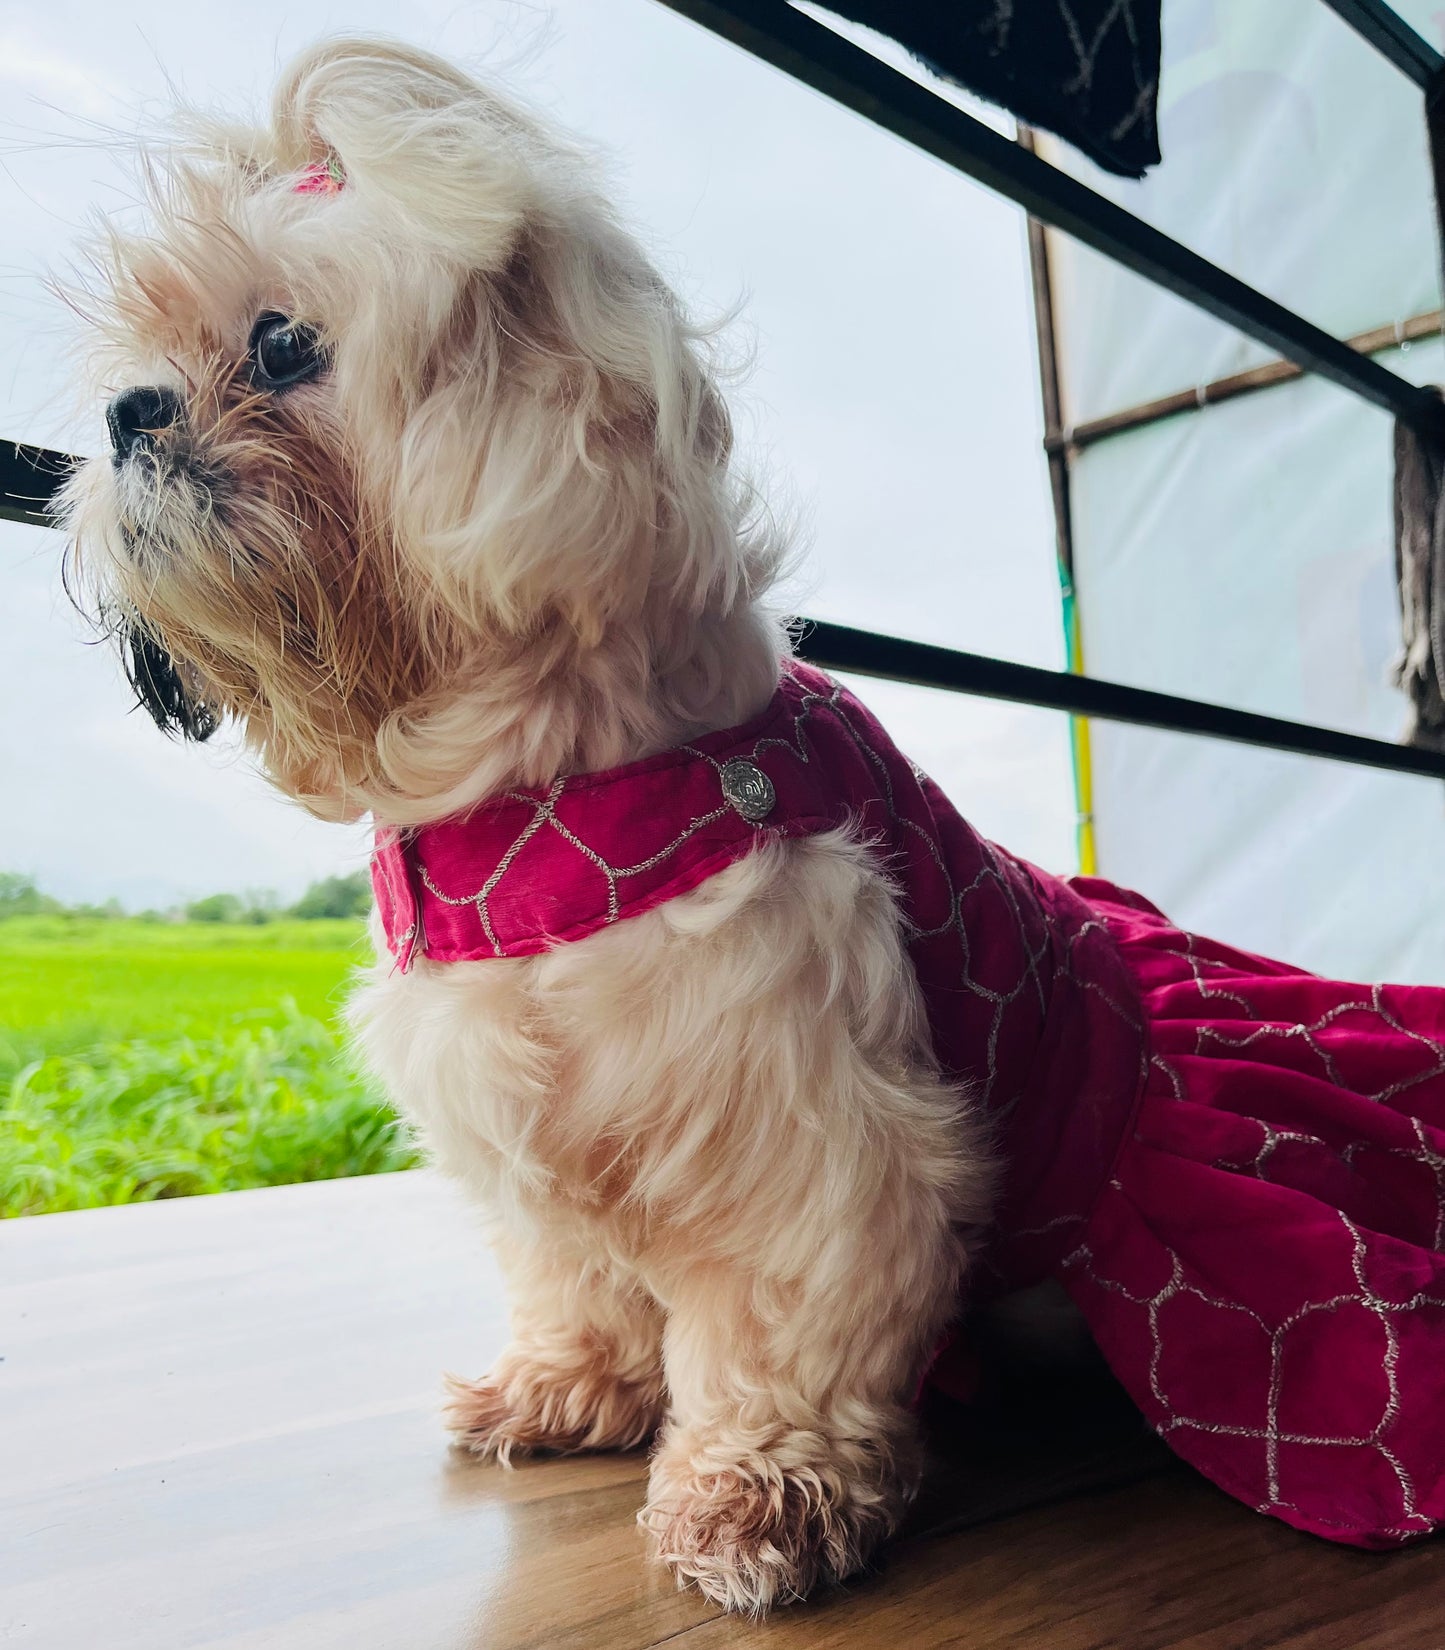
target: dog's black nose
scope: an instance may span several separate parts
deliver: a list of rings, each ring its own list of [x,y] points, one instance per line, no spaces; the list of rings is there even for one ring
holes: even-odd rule
[[[154,386],[134,386],[118,394],[108,405],[106,417],[115,453],[118,459],[125,458],[138,447],[151,446],[157,433],[179,422],[182,414],[182,404],[176,393],[169,388]]]

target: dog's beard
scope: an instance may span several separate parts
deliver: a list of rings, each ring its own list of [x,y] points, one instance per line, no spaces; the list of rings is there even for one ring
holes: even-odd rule
[[[173,560],[172,541],[197,538],[198,526],[214,513],[216,475],[192,472],[193,456],[187,443],[162,455],[150,450],[113,461],[115,513],[113,540],[143,586],[146,579],[162,579],[167,563]],[[124,672],[139,705],[163,732],[201,743],[213,736],[222,719],[194,668],[178,663],[142,613],[125,601],[108,600],[102,607],[101,620],[116,639]]]
[[[142,620],[123,621],[119,636],[123,668],[139,705],[145,709],[160,730],[200,743],[210,738],[221,722],[216,710],[184,678],[183,671],[162,645],[147,631]]]

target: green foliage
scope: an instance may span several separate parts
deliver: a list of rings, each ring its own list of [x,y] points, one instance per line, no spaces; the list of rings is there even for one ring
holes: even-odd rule
[[[33,916],[61,910],[60,903],[40,892],[33,878],[11,872],[0,872],[0,919],[21,916]]]
[[[241,899],[234,893],[218,893],[190,903],[185,908],[186,919],[193,922],[235,924],[242,921],[245,913]]]
[[[357,921],[272,921],[263,926],[51,915],[17,916],[0,925],[0,1216],[380,1171],[407,1165],[414,1156],[382,1101],[346,1069],[334,1025],[347,975],[367,956],[363,930]]]
[[[113,898],[101,904],[82,904],[63,909],[65,916],[76,919],[95,919],[109,921],[123,919],[126,914],[119,901]]]
[[[224,925],[264,925],[283,920],[352,920],[367,916],[371,901],[369,872],[363,869],[344,876],[333,876],[311,883],[295,905],[283,909],[274,890],[250,890],[242,894],[218,891],[170,912],[149,909],[138,914],[138,919],[150,922],[177,921]],[[45,915],[63,916],[79,920],[123,921],[129,915],[114,897],[102,904],[84,903],[69,907],[41,891],[33,878],[16,872],[0,872],[0,920]]]
[[[300,920],[363,918],[368,914],[371,902],[371,889],[369,872],[362,870],[346,876],[333,876],[311,884],[300,900],[290,908],[289,915]]]
[[[415,1162],[415,1151],[381,1098],[343,1069],[332,1029],[286,1003],[277,1024],[248,1019],[205,1037],[125,1041],[79,1053],[51,1054],[20,1067],[0,1093],[0,1215],[10,1216],[401,1169]]]
[[[185,918],[190,922],[259,925],[275,921],[282,915],[276,895],[270,891],[250,891],[242,897],[232,893],[218,893],[190,903],[184,909]]]

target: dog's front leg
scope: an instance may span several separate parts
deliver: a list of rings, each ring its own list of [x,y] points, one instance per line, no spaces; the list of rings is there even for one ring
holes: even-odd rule
[[[987,1206],[990,1171],[966,1095],[942,1082],[928,1054],[917,991],[887,886],[857,846],[834,837],[791,848],[772,879],[765,859],[736,875],[753,877],[760,897],[735,909],[697,965],[719,1018],[695,1017],[692,1072],[709,1071],[717,1092],[694,1094],[693,1112],[714,1124],[692,1161],[687,1212],[643,1260],[646,1280],[668,1313],[663,1347],[671,1417],[657,1447],[643,1523],[678,1578],[729,1609],[756,1613],[855,1571],[901,1518],[921,1473],[918,1428],[910,1408],[920,1371],[953,1309],[964,1258],[958,1223],[979,1221]]]
[[[659,1443],[641,1521],[674,1574],[728,1609],[757,1614],[855,1572],[896,1525],[916,1490],[922,1464],[917,1425],[908,1405],[926,1343],[951,1297],[959,1268],[947,1232],[914,1230],[914,1252],[902,1256],[884,1231],[820,1236],[821,1267],[834,1277],[744,1277],[700,1270],[670,1302],[664,1353],[672,1415]],[[845,1248],[852,1286],[835,1271]]]
[[[513,1340],[478,1381],[452,1380],[447,1420],[460,1442],[478,1454],[506,1461],[516,1453],[631,1448],[653,1435],[662,1409],[661,1320],[659,1309],[588,1223],[601,1206],[589,1151],[595,1130],[568,1126],[574,1104],[557,1080],[559,1039],[547,1031],[536,995],[536,963],[510,960],[398,971],[380,962],[356,990],[348,1010],[356,1047],[426,1143],[431,1161],[461,1183],[486,1210],[493,1248],[506,1276]]]
[[[470,1451],[508,1463],[512,1455],[540,1451],[568,1452],[633,1448],[653,1436],[662,1414],[661,1316],[651,1298],[565,1234],[553,1232],[527,1242],[508,1237],[495,1245],[506,1271],[512,1307],[512,1340],[486,1376],[476,1382],[449,1377],[448,1425]]]

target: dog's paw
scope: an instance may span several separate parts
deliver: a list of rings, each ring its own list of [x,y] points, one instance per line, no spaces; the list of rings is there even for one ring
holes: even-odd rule
[[[506,1466],[514,1455],[544,1452],[564,1453],[631,1449],[647,1441],[660,1424],[663,1406],[661,1373],[625,1378],[596,1360],[542,1361],[514,1351],[506,1353],[490,1375],[474,1382],[447,1375],[448,1400],[443,1416],[457,1443],[479,1456],[494,1458]]]
[[[775,1605],[803,1599],[819,1584],[846,1579],[862,1567],[882,1537],[895,1526],[907,1496],[887,1493],[868,1483],[851,1482],[835,1466],[795,1464],[784,1467],[768,1457],[750,1455],[738,1466],[706,1466],[672,1457],[665,1448],[654,1464],[649,1501],[638,1520],[651,1536],[657,1557],[669,1566],[681,1587],[692,1586],[726,1610],[760,1617]]]

